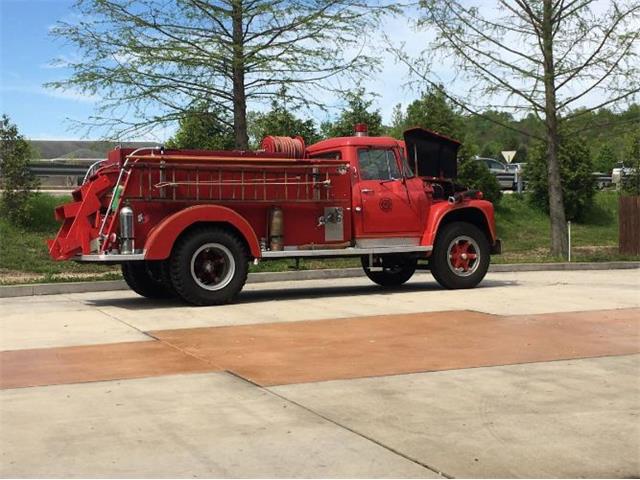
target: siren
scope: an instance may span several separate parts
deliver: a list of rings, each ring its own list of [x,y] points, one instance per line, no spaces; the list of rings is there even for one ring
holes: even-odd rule
[[[361,137],[368,136],[368,126],[364,123],[357,123],[354,128],[356,138],[357,137]]]

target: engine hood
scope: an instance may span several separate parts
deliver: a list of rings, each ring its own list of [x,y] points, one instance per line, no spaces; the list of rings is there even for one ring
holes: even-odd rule
[[[404,132],[404,138],[406,149],[406,153],[409,163],[415,171],[416,175],[422,177],[433,177],[451,179],[457,178],[457,152],[462,143],[455,140],[423,128],[416,127],[409,129]]]

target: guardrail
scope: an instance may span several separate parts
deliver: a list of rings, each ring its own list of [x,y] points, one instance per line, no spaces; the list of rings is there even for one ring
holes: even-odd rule
[[[31,172],[38,176],[84,176],[88,168],[88,165],[51,164],[33,164],[32,162],[29,166]]]
[[[515,189],[515,181],[516,181],[514,173],[497,173],[499,174],[494,174],[501,185],[504,189],[507,184],[511,186],[505,188],[508,190]],[[612,185],[612,177],[609,175],[605,175],[597,172],[592,174],[597,188],[600,189],[606,188]],[[528,183],[525,178],[523,178],[523,183],[525,190]]]

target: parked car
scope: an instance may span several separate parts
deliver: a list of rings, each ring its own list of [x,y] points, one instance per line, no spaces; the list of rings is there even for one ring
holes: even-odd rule
[[[618,162],[612,171],[611,176],[611,183],[615,185],[618,189],[620,187],[622,182],[622,178],[631,174],[634,173],[634,169],[631,167],[626,167],[623,162]]]
[[[513,163],[507,164],[507,168],[510,172],[515,174],[516,172],[523,173],[526,163],[524,162],[521,162],[517,163]]]
[[[510,171],[507,165],[495,159],[489,158],[477,157],[472,160],[484,163],[492,174],[496,176],[499,184],[502,189],[514,189],[514,178],[515,172]]]

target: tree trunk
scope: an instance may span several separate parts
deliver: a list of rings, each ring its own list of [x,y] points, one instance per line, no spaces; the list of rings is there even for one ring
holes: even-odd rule
[[[546,126],[549,200],[551,231],[551,255],[565,257],[568,252],[568,238],[561,180],[561,176],[558,153],[560,140],[557,115],[555,79],[555,72],[553,52],[552,0],[544,0],[542,28],[542,40],[544,59],[545,113],[545,122]]]
[[[245,87],[244,43],[243,22],[243,0],[235,0],[232,5],[233,64],[232,70],[233,84],[233,101],[234,121],[235,149],[248,150],[247,113]]]

